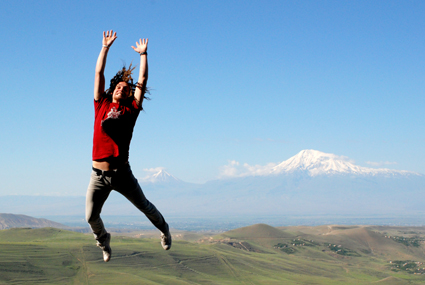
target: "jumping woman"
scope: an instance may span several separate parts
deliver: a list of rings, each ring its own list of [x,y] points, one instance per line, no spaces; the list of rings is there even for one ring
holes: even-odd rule
[[[103,45],[97,61],[95,73],[94,96],[95,117],[93,143],[92,171],[86,197],[86,219],[90,226],[99,247],[103,250],[103,258],[106,263],[111,259],[111,249],[110,245],[111,235],[106,231],[100,215],[103,206],[111,191],[115,190],[124,196],[140,210],[161,232],[161,245],[166,250],[170,249],[172,240],[168,225],[161,214],[153,204],[147,200],[137,180],[133,175],[129,163],[129,148],[135,123],[142,108],[142,104],[145,97],[148,74],[147,53],[148,39],[140,39],[133,48],[140,56],[140,67],[138,81],[135,85],[131,76],[134,67],[122,68],[111,81],[109,88],[105,92],[105,81],[104,72],[108,51],[117,37],[115,32],[111,31],[103,32]]]

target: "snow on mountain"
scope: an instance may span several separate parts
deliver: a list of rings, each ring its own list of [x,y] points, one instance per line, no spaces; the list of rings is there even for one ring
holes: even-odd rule
[[[416,172],[392,170],[382,168],[378,169],[363,167],[355,165],[345,157],[333,154],[325,153],[315,150],[302,150],[301,152],[285,161],[271,168],[269,174],[275,174],[288,173],[296,171],[307,171],[310,176],[313,176],[327,174],[346,174],[369,175],[376,175],[380,174],[389,175],[411,174],[418,175]]]
[[[221,177],[227,178],[263,176],[263,177],[271,175],[288,174],[296,172],[303,172],[310,176],[339,174],[352,175],[366,175],[370,176],[383,175],[388,176],[411,175],[424,176],[414,172],[399,170],[394,170],[383,168],[373,168],[363,167],[356,165],[346,157],[328,153],[324,153],[316,150],[302,150],[302,151],[285,161],[278,164],[272,163],[265,165],[257,165],[253,166],[246,164],[240,165],[239,162],[234,161],[230,161],[228,165],[221,168]]]
[[[308,150],[303,150],[294,156],[280,163],[270,163],[266,165],[257,165],[253,166],[246,164],[240,165],[235,161],[230,161],[230,164],[226,166],[222,169],[222,174],[220,178],[255,177],[264,177],[276,175],[289,174],[297,172],[302,172],[312,177],[322,175],[351,175],[384,176],[407,176],[411,175],[418,176],[424,176],[421,174],[403,170],[395,170],[384,168],[374,168],[364,167],[356,165],[346,157],[310,149]],[[144,169],[151,174],[139,180],[143,183],[155,183],[159,184],[180,182],[180,184],[184,182],[165,171],[163,167]]]
[[[141,182],[160,183],[180,182],[182,181],[167,172],[163,169],[158,167],[157,172],[156,172],[145,177],[141,179],[140,178]]]

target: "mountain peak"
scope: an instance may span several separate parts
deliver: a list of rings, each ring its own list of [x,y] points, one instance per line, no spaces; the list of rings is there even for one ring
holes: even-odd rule
[[[307,150],[302,150],[292,158],[296,158],[300,161],[308,164],[329,159],[339,159],[343,158],[333,154],[325,153],[317,150],[309,149]]]
[[[141,182],[160,183],[178,182],[182,181],[167,172],[162,168],[157,168],[155,169],[146,170],[152,173],[153,173],[141,179]]]
[[[411,172],[405,171],[401,171],[386,169],[378,169],[363,167],[355,165],[346,157],[309,149],[310,150],[303,150],[294,156],[272,168],[271,173],[277,174],[286,172],[303,171],[307,171],[312,176],[323,174],[366,174],[370,175],[383,174],[388,174],[392,175],[397,174],[406,174]]]

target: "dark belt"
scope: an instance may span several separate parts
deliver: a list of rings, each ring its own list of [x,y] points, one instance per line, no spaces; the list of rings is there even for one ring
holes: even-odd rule
[[[93,171],[95,171],[97,175],[102,176],[112,177],[113,176],[116,174],[116,170],[106,171],[102,170],[92,167]]]

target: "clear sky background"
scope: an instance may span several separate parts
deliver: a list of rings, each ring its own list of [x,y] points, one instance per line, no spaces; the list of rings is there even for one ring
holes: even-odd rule
[[[347,156],[360,166],[383,167],[425,173],[424,129],[425,85],[425,1],[162,1],[18,1],[5,1],[0,12],[1,37],[0,53],[1,103],[0,194],[85,195],[91,169],[93,117],[93,87],[95,63],[101,47],[103,30],[113,29],[119,35],[109,52],[105,74],[107,81],[125,64],[138,63],[138,55],[131,48],[139,38],[149,38],[149,85],[153,90],[151,100],[146,102],[137,122],[130,151],[130,161],[135,175],[140,178],[145,175],[143,169],[160,167],[184,181],[201,183],[218,177],[222,168],[232,160],[253,165],[262,165],[284,161],[305,148]]]

